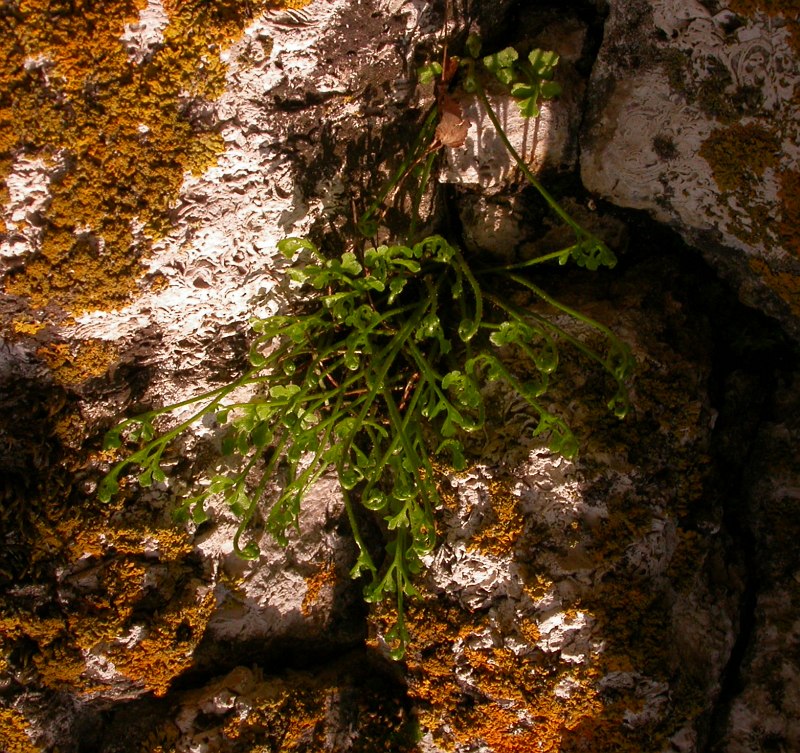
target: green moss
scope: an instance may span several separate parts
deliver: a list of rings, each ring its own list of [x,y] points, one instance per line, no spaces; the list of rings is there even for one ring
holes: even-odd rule
[[[688,83],[690,79],[691,65],[691,59],[689,55],[673,47],[670,47],[660,51],[660,62],[666,73],[670,86],[672,90],[687,97],[691,96],[690,95]]]
[[[761,91],[753,86],[737,86],[728,68],[719,58],[708,55],[703,61],[704,76],[700,77],[695,73],[691,55],[675,48],[670,47],[660,51],[660,61],[667,76],[671,89],[685,97],[687,101],[697,107],[706,115],[723,123],[733,123],[744,116],[760,112],[763,96]]]
[[[267,0],[168,1],[164,5],[169,18],[160,48],[140,66],[131,61],[120,39],[127,23],[135,21],[146,0],[108,0],[100,8],[86,0],[68,2],[29,0],[19,3],[19,13],[6,15],[0,48],[0,196],[16,155],[38,156],[64,165],[52,183],[41,251],[6,283],[8,293],[28,296],[35,309],[55,304],[71,312],[123,306],[135,290],[149,241],[134,240],[133,225],[143,224],[145,236],[151,239],[169,230],[168,209],[178,194],[186,172],[198,174],[214,163],[223,146],[220,136],[191,115],[193,104],[214,100],[224,91],[225,67],[219,53],[240,34],[252,15],[269,7],[301,6],[304,0],[280,3]]]
[[[761,90],[754,87],[744,86],[736,86],[728,68],[718,59],[710,57],[707,61],[707,77],[698,83],[695,93],[696,103],[707,116],[713,117],[724,123],[733,123],[746,114],[754,114],[761,111],[763,96]]]

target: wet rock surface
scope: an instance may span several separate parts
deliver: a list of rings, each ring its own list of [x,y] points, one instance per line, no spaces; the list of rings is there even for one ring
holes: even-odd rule
[[[213,426],[184,441],[169,458],[170,483],[144,490],[131,483],[111,507],[96,502],[96,483],[114,457],[101,449],[102,434],[120,417],[215,386],[243,368],[252,298],[271,289],[283,274],[275,243],[284,235],[310,232],[337,250],[352,229],[352,203],[374,194],[413,134],[432,93],[413,89],[414,68],[434,47],[445,19],[443,4],[396,0],[317,2],[256,11],[221,52],[226,84],[218,99],[192,102],[192,118],[206,119],[225,147],[213,166],[186,178],[172,205],[166,233],[144,238],[139,288],[124,305],[72,313],[62,300],[38,308],[16,292],[0,302],[4,341],[0,349],[0,584],[0,737],[12,753],[337,751],[600,751],[749,753],[798,749],[798,519],[800,426],[796,250],[789,232],[796,143],[792,122],[796,14],[776,3],[761,12],[748,3],[630,2],[527,8],[520,4],[452,3],[448,21],[459,33],[471,21],[495,47],[525,41],[551,46],[565,57],[559,75],[568,95],[546,108],[536,134],[510,129],[569,212],[614,248],[621,261],[614,272],[542,272],[547,291],[610,327],[631,345],[637,364],[630,416],[619,422],[605,410],[607,383],[591,364],[564,349],[562,382],[548,397],[567,417],[583,443],[577,460],[566,462],[529,438],[533,417],[498,386],[489,386],[487,430],[470,440],[470,468],[461,474],[440,468],[444,507],[438,512],[439,542],[407,613],[412,640],[404,662],[391,662],[382,635],[393,617],[386,604],[368,607],[348,573],[356,555],[334,476],[323,477],[304,503],[300,529],[284,549],[254,526],[261,557],[246,563],[232,554],[233,518],[221,508],[199,526],[173,524],[170,499],[213,462]],[[561,230],[482,132],[483,114],[465,101],[470,136],[465,151],[450,156],[425,222],[457,236],[470,254],[518,262],[558,246]],[[19,153],[5,181],[1,261],[14,274],[41,250],[50,183],[63,167]],[[169,35],[169,3],[140,3],[120,39],[132,66],[148,65]],[[718,159],[734,146],[736,176]],[[395,206],[386,221],[402,223],[402,207]]]

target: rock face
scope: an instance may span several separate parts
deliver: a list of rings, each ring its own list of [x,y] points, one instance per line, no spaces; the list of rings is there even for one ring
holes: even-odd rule
[[[397,0],[177,3],[158,0],[115,0],[100,14],[74,4],[11,3],[0,14],[13,33],[0,36],[0,263],[5,276],[0,357],[0,738],[11,753],[345,751],[733,753],[800,749],[797,517],[800,437],[797,210],[797,10],[787,3],[610,0],[604,15],[591,4],[439,3]],[[442,54],[437,42],[446,23],[456,46],[467,31],[481,31],[487,52],[515,43],[558,50],[563,98],[547,103],[538,122],[525,121],[499,90],[489,93],[514,143],[575,219],[609,243],[621,260],[615,272],[543,271],[540,282],[559,300],[612,328],[631,348],[637,364],[630,415],[621,422],[606,412],[606,378],[577,351],[561,348],[560,381],[546,397],[580,436],[581,452],[569,462],[530,437],[535,418],[496,382],[485,388],[489,417],[485,431],[469,439],[467,471],[440,470],[439,541],[407,609],[411,642],[403,663],[389,661],[384,635],[395,617],[388,603],[367,606],[349,572],[357,555],[334,474],[323,476],[304,502],[300,528],[283,548],[254,526],[261,556],[248,563],[231,553],[235,520],[221,505],[206,522],[176,526],[171,501],[215,461],[215,426],[202,426],[170,450],[167,482],[143,489],[131,480],[111,506],[96,501],[96,484],[115,456],[101,449],[101,435],[121,417],[196,394],[230,380],[245,367],[249,316],[274,311],[269,294],[285,273],[275,243],[284,236],[310,234],[338,254],[354,235],[353,218],[398,166],[434,95],[415,83],[415,67]],[[526,191],[476,99],[458,97],[467,127],[465,147],[450,149],[438,177],[443,189],[422,197],[422,225],[454,236],[475,258],[519,262],[571,242],[535,193]],[[408,221],[397,201],[384,215],[390,232]],[[518,304],[538,312],[545,303],[526,298]]]
[[[429,597],[415,609],[412,625],[416,639],[408,661],[410,696],[417,702],[428,750],[472,750],[479,740],[490,750],[645,750],[652,740],[694,750],[699,740],[691,697],[706,707],[718,693],[718,680],[733,646],[738,607],[737,595],[713,575],[714,562],[725,561],[725,543],[718,530],[719,509],[710,508],[702,492],[712,483],[705,453],[713,417],[699,384],[667,384],[660,364],[678,364],[683,356],[650,336],[654,321],[629,319],[608,309],[604,318],[636,336],[637,361],[645,365],[636,386],[635,420],[622,427],[610,427],[600,411],[593,418],[599,422],[577,464],[535,448],[524,462],[475,469],[453,480],[452,500],[444,516],[443,542],[431,566]],[[704,525],[690,528],[679,521],[683,510],[703,507]],[[505,429],[524,418],[514,415],[514,405],[504,405]],[[707,364],[679,370],[704,380]],[[635,458],[647,456],[646,473]],[[592,419],[586,414],[580,425],[591,426]],[[685,674],[676,669],[692,665]]]
[[[800,743],[796,713],[788,711],[797,703],[796,680],[799,671],[797,602],[800,582],[796,547],[786,540],[797,528],[798,467],[796,445],[798,429],[797,372],[782,378],[776,386],[752,445],[752,459],[743,475],[747,505],[742,511],[742,522],[749,534],[745,544],[751,563],[751,616],[745,627],[748,639],[742,647],[741,664],[735,678],[737,690],[728,701],[728,722],[721,726],[714,750],[741,752],[781,746],[790,751]]]
[[[776,2],[669,0],[610,1],[603,42],[591,78],[586,134],[581,155],[581,172],[585,187],[618,205],[647,210],[661,221],[672,225],[738,288],[742,299],[780,319],[795,336],[800,335],[797,324],[800,313],[800,244],[797,237],[799,148],[797,89],[800,73],[798,58],[800,39],[796,4]]]

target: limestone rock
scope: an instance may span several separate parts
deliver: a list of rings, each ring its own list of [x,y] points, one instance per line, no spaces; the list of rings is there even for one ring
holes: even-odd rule
[[[512,145],[534,172],[550,170],[571,170],[577,159],[577,140],[585,82],[575,68],[582,57],[587,30],[585,24],[575,18],[552,19],[545,32],[533,33],[542,21],[535,13],[525,20],[531,30],[526,35],[524,27],[515,31],[528,40],[531,45],[558,51],[560,58],[554,80],[562,85],[563,96],[542,102],[540,117],[533,119],[523,117],[515,101],[505,93],[487,90],[487,97]],[[458,101],[468,128],[464,147],[447,149],[447,167],[439,178],[444,182],[480,189],[481,194],[490,196],[503,190],[518,175],[516,165],[492,124],[481,101],[475,95],[460,97]]]
[[[571,373],[569,395],[554,394],[579,405],[581,433],[587,439],[577,462],[569,462],[524,437],[532,428],[523,407],[496,395],[482,464],[452,478],[442,522],[442,542],[432,558],[423,600],[410,606],[409,692],[419,716],[427,751],[504,751],[512,739],[520,749],[581,750],[657,751],[674,749],[701,751],[706,731],[700,717],[714,707],[737,634],[740,595],[717,569],[728,558],[726,537],[721,528],[722,509],[706,492],[715,475],[707,457],[715,419],[706,389],[710,365],[701,350],[682,351],[664,340],[665,321],[638,312],[628,304],[651,283],[633,273],[622,283],[627,303],[597,300],[587,289],[571,291],[599,318],[627,336],[639,365],[631,416],[614,426],[603,413],[597,383],[589,373]],[[687,510],[696,522],[686,526]]]
[[[800,150],[797,101],[793,94],[800,79],[796,9],[791,3],[758,4],[739,0],[705,3],[694,0],[611,0],[602,46],[592,75],[581,157],[581,172],[585,187],[617,205],[647,210],[660,221],[673,225],[688,242],[702,250],[711,263],[738,287],[742,300],[780,319],[795,336],[800,336],[800,288],[800,247],[796,233]]]
[[[752,559],[752,615],[746,626],[748,640],[745,646],[741,664],[734,680],[741,689],[731,700],[718,734],[720,739],[714,749],[728,753],[749,753],[770,747],[791,750],[800,745],[800,728],[795,710],[800,702],[798,695],[800,628],[796,606],[800,591],[800,560],[794,540],[798,525],[798,498],[800,494],[800,472],[796,450],[800,435],[798,419],[798,373],[786,373],[769,408],[768,418],[759,429],[754,446],[754,458],[745,478],[747,499],[746,522],[751,535],[749,555]]]
[[[108,508],[96,503],[96,480],[115,458],[100,449],[101,435],[123,414],[197,395],[242,368],[249,317],[258,310],[253,298],[265,299],[285,265],[274,246],[279,239],[350,216],[350,194],[340,170],[364,144],[407,113],[409,90],[401,86],[407,51],[394,45],[405,34],[408,46],[435,28],[424,4],[402,3],[393,8],[336,2],[270,4],[270,10],[239,2],[230,12],[243,28],[222,33],[202,14],[185,38],[200,47],[181,47],[185,9],[152,1],[133,19],[120,10],[101,26],[111,47],[108,58],[162,91],[164,118],[138,123],[131,133],[117,133],[117,156],[127,146],[144,156],[164,134],[173,149],[106,181],[120,189],[103,200],[136,195],[142,215],[158,206],[162,233],[122,208],[76,207],[59,236],[69,249],[52,257],[53,205],[66,199],[52,189],[83,157],[83,141],[55,159],[21,157],[1,165],[4,187],[0,249],[18,287],[1,301],[4,345],[0,353],[4,489],[0,672],[3,690],[1,740],[17,734],[43,750],[78,751],[99,735],[96,750],[151,750],[143,738],[105,739],[98,714],[137,705],[157,717],[158,702],[191,672],[222,674],[243,662],[311,663],[347,650],[366,633],[358,585],[351,581],[352,541],[342,523],[342,499],[332,477],[323,477],[305,501],[301,524],[288,547],[281,547],[256,526],[250,534],[260,543],[261,557],[247,564],[230,551],[235,522],[225,509],[217,509],[212,523],[181,529],[170,518],[170,498],[208,469],[216,427],[202,426],[167,456],[168,481],[136,492]],[[180,170],[181,148],[170,131],[188,120],[222,148],[210,167],[181,174],[177,185],[166,185]],[[201,89],[205,70],[220,87],[218,96],[170,96],[169,85],[181,81],[176,61],[198,65],[193,83]],[[157,165],[167,173],[141,193],[124,182]],[[93,286],[116,290],[113,303],[90,291],[90,305],[74,307],[74,291]],[[127,270],[111,280],[105,264],[119,251],[122,244]],[[68,225],[97,210],[104,228]],[[386,152],[375,153],[374,181],[386,177]],[[153,70],[169,70],[177,80],[149,82]],[[125,82],[110,80],[108,99],[124,94]],[[94,149],[102,149],[106,135],[89,130]],[[83,11],[65,18],[83,32]],[[65,82],[53,77],[35,84],[56,89]],[[177,126],[168,118],[172,104],[181,108]],[[392,126],[393,139],[405,140],[405,131]],[[49,63],[30,73],[50,72]]]
[[[439,53],[445,3],[399,0],[182,3],[124,1],[115,16],[48,3],[61,24],[1,50],[16,66],[0,91],[0,129],[8,126],[6,92],[34,93],[15,101],[13,139],[0,130],[0,261],[6,293],[0,300],[0,739],[14,751],[130,753],[284,750],[504,753],[517,750],[724,753],[798,747],[795,505],[797,494],[797,384],[781,334],[742,312],[669,232],[622,210],[606,213],[585,197],[562,200],[569,213],[621,253],[616,273],[542,272],[548,291],[617,331],[638,359],[632,414],[622,423],[607,414],[604,376],[563,343],[562,384],[547,396],[583,439],[577,461],[559,459],[531,437],[534,417],[501,386],[488,386],[488,429],[469,438],[473,466],[461,475],[443,471],[439,542],[407,613],[411,639],[405,663],[389,663],[384,636],[395,615],[388,604],[368,608],[348,573],[355,555],[334,474],[324,476],[304,502],[300,525],[285,549],[270,539],[257,519],[249,535],[261,547],[258,559],[245,563],[230,550],[236,520],[218,499],[210,521],[175,527],[170,501],[214,465],[218,428],[212,420],[175,445],[166,459],[167,481],[143,489],[131,479],[111,507],[96,502],[96,483],[116,457],[101,448],[103,432],[121,417],[217,386],[245,369],[250,315],[274,312],[273,292],[287,264],[274,247],[286,235],[311,234],[337,253],[352,230],[353,206],[376,194],[416,131],[432,92],[415,91],[414,67]],[[599,59],[589,59],[600,20],[522,3],[449,2],[448,32],[481,31],[487,45],[534,44],[559,51],[565,94],[532,123],[518,117],[513,102],[491,91],[512,139],[537,171],[563,178],[579,161],[586,186],[619,207],[639,208],[677,229],[738,285],[740,294],[797,331],[796,23],[779,1],[758,12],[750,1],[611,0]],[[424,197],[425,227],[439,229],[447,217],[469,253],[518,261],[570,242],[553,218],[525,193],[477,103],[463,98],[469,128],[465,150],[450,152],[441,196]],[[10,4],[0,11],[7,24],[39,3]],[[407,222],[399,203],[387,209],[387,224]],[[755,363],[764,380],[734,384]],[[116,68],[101,82],[100,49]],[[377,525],[369,545],[383,551]]]

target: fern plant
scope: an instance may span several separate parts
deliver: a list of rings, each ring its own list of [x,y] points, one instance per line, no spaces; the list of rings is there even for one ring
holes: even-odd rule
[[[231,471],[214,475],[178,505],[178,517],[198,524],[207,520],[206,502],[220,494],[239,521],[233,542],[235,552],[246,559],[258,558],[258,546],[245,533],[259,511],[267,528],[283,545],[297,526],[303,497],[325,471],[336,469],[358,554],[351,576],[366,576],[365,599],[374,603],[391,595],[396,601],[396,621],[385,637],[395,658],[401,658],[409,639],[404,620],[404,599],[415,596],[414,578],[435,546],[435,510],[440,503],[434,466],[438,457],[457,470],[466,467],[464,436],[484,426],[483,385],[497,379],[521,396],[539,419],[533,434],[544,438],[551,451],[572,458],[579,443],[565,421],[546,407],[543,399],[559,367],[559,348],[566,344],[603,366],[614,389],[607,405],[620,418],[628,411],[627,383],[634,365],[628,348],[608,328],[553,299],[530,278],[529,270],[539,264],[570,261],[593,270],[617,262],[605,244],[573,221],[538,182],[508,140],[484,92],[481,77],[492,74],[519,100],[524,115],[536,115],[539,101],[558,92],[550,80],[557,56],[534,50],[521,67],[512,48],[479,60],[476,39],[469,39],[470,54],[460,62],[464,89],[477,93],[523,174],[575,233],[575,242],[566,248],[517,264],[489,268],[467,260],[454,242],[440,235],[392,245],[359,245],[332,259],[307,238],[286,238],[277,247],[292,263],[287,274],[297,295],[282,314],[254,320],[249,369],[235,381],[204,394],[121,421],[106,437],[106,448],[140,445],[113,467],[99,486],[99,498],[108,502],[118,491],[121,479],[135,466],[140,487],[166,481],[165,452],[177,436],[209,415],[227,427],[219,450]],[[359,228],[371,236],[379,222],[384,201],[407,179],[414,181],[414,214],[430,176],[440,137],[444,93],[429,115],[402,165],[363,216]],[[604,340],[600,351],[559,326],[554,317],[514,304],[508,287],[530,292],[557,314],[576,318]],[[380,562],[373,559],[360,529],[357,503],[374,515],[386,535],[386,554]],[[442,71],[453,66],[449,61],[422,72],[448,86]],[[163,429],[162,418],[179,410],[190,415]]]

